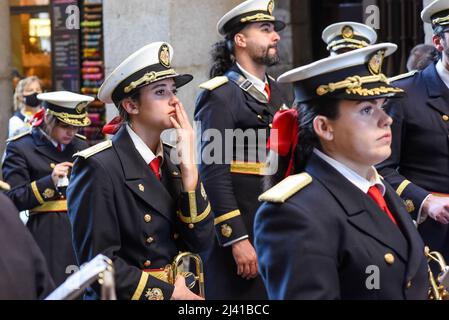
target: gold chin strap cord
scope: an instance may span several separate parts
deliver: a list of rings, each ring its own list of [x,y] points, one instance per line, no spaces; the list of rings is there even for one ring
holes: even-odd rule
[[[349,43],[355,45],[355,48],[360,48],[367,47],[369,44],[365,41],[354,39],[341,39],[339,40],[335,40],[330,43],[327,48],[327,50],[329,50],[334,47],[342,44],[347,44]],[[345,47],[347,45],[343,46]]]
[[[147,73],[139,79],[135,81],[130,83],[124,90],[125,93],[128,93],[135,89],[142,84],[150,83],[160,79],[160,78],[172,75],[176,75],[176,73],[174,69],[168,69],[170,70],[166,70],[158,72],[152,71]]]
[[[448,24],[449,22],[449,15],[445,17],[443,17],[437,18],[432,20],[432,24],[436,25],[437,24]]]
[[[241,23],[256,21],[274,21],[275,19],[275,17],[273,16],[261,13],[259,13],[252,16],[245,17],[240,20]]]
[[[330,83],[326,85],[322,85],[318,87],[316,91],[317,95],[322,96],[329,93],[342,89],[351,89],[360,88],[364,84],[380,82],[387,84],[389,84],[388,78],[383,74],[378,74],[380,75],[364,76],[365,77],[355,76],[349,77],[342,81],[334,83]]]

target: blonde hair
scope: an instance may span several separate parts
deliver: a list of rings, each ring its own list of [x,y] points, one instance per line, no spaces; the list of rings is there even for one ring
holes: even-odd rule
[[[23,109],[24,105],[24,104],[22,100],[24,91],[27,86],[34,82],[38,82],[42,88],[42,84],[40,80],[37,76],[30,76],[19,81],[16,87],[14,94],[14,111],[17,111]]]

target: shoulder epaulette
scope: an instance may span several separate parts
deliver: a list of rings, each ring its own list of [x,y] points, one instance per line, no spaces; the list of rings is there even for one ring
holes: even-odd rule
[[[227,76],[217,76],[201,84],[200,85],[199,87],[203,89],[207,89],[207,90],[211,91],[227,83],[229,80]]]
[[[79,134],[75,134],[75,136],[83,140],[87,140],[87,137],[83,135]]]
[[[9,184],[1,180],[0,181],[0,190],[7,191],[11,190],[11,188]]]
[[[29,130],[19,134],[6,140],[6,142],[9,142],[17,140],[27,135],[31,134],[32,130],[33,129],[29,129]]]
[[[412,70],[412,71],[395,76],[388,79],[390,83],[391,82],[392,82],[407,78],[412,76],[416,74],[420,70]]]
[[[265,201],[277,203],[283,203],[292,196],[311,183],[313,179],[308,173],[303,173],[299,174],[293,175],[286,178],[270,189],[261,195],[259,197],[258,201]]]
[[[111,147],[112,147],[112,142],[111,140],[107,140],[107,141],[102,142],[84,150],[74,154],[73,157],[82,157],[85,159],[86,159],[94,155]]]

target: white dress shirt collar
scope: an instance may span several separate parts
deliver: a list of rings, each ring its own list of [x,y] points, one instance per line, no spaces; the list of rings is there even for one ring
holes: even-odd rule
[[[251,81],[258,91],[259,91],[263,94],[268,98],[268,95],[266,91],[265,90],[265,84],[269,82],[268,81],[265,75],[265,81],[263,81],[257,77],[253,75],[244,69],[241,65],[236,62],[237,67],[241,70],[244,76],[250,81]]]
[[[130,136],[133,143],[135,147],[138,152],[142,157],[146,163],[146,164],[150,164],[153,159],[157,157],[161,157],[161,166],[163,162],[163,148],[161,140],[160,142],[157,149],[156,156],[151,150],[138,135],[134,132],[132,128],[127,124],[126,127],[127,131]]]
[[[436,67],[436,69],[437,73],[446,86],[448,89],[449,87],[449,70],[446,69],[443,64],[441,59],[437,62]]]
[[[361,176],[351,169],[338,161],[330,157],[319,150],[314,148],[314,153],[319,157],[330,165],[341,174],[348,180],[363,192],[366,194],[371,186],[376,185],[384,196],[386,189],[381,179],[375,168],[371,166],[370,173],[370,179],[368,180]]]

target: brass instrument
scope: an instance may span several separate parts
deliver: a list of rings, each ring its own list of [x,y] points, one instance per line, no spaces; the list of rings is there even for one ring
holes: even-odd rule
[[[155,277],[170,284],[174,285],[177,275],[181,275],[186,278],[186,285],[189,289],[193,289],[198,284],[198,292],[197,294],[203,298],[205,298],[205,289],[204,282],[203,263],[201,257],[197,254],[189,252],[181,252],[174,258],[173,262],[162,269],[149,270],[147,271],[150,275]],[[195,265],[195,274],[189,271],[185,271],[186,268],[188,270],[191,265],[192,259]]]
[[[428,295],[430,300],[449,300],[449,294],[448,290],[449,284],[449,267],[446,263],[444,258],[440,253],[436,251],[432,251],[427,247],[425,247],[425,256],[427,257],[429,266],[428,267],[428,271],[430,286]],[[436,278],[431,270],[430,266],[430,262],[437,262],[441,271]]]
[[[197,283],[198,285],[198,295],[205,299],[204,275],[202,259],[198,254],[194,254],[190,252],[184,252],[177,255],[171,265],[171,271],[169,275],[169,282],[173,284],[175,281],[178,274],[180,274],[186,278],[186,281],[189,277],[193,277],[194,281],[187,285],[190,289],[194,288]],[[185,262],[185,259],[188,259],[188,266],[190,266],[190,262],[192,259],[195,263],[195,274],[189,271],[183,271],[183,266]]]

